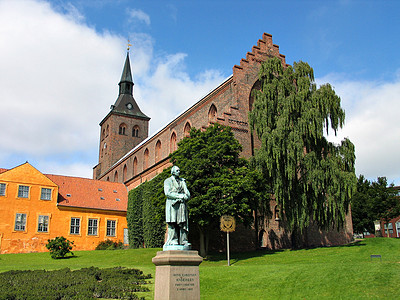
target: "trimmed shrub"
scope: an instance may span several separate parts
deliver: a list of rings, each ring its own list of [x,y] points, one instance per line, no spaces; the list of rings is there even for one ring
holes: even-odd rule
[[[149,283],[145,280],[151,278],[151,275],[144,275],[142,271],[135,269],[128,269],[119,267],[113,268],[101,269],[93,267],[72,271],[68,268],[54,271],[37,270],[35,271],[11,271],[0,273],[0,299],[91,299],[96,298],[119,299],[140,299],[134,292],[146,292],[150,290],[146,287],[142,285]]]
[[[75,255],[71,251],[74,244],[74,242],[69,240],[62,236],[52,239],[48,239],[48,244],[47,242],[46,247],[50,252],[51,257],[54,259],[64,258],[69,252],[72,256]]]
[[[121,241],[117,242],[115,242],[109,239],[107,239],[107,240],[99,242],[100,243],[96,246],[95,250],[109,250],[124,249],[124,246],[122,242]]]

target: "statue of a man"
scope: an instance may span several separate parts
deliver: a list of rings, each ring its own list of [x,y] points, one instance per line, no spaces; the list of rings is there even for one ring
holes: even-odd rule
[[[185,180],[179,176],[180,174],[180,168],[174,165],[171,170],[172,177],[167,178],[164,182],[164,192],[167,198],[166,203],[166,221],[168,225],[168,235],[167,240],[164,246],[176,245],[191,246],[188,242],[188,215],[186,201],[190,198],[190,194],[187,188]]]

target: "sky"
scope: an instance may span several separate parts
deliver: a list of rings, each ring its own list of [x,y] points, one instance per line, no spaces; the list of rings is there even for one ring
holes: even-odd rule
[[[98,163],[100,124],[118,97],[118,88],[129,40],[135,99],[143,112],[150,117],[150,134],[154,133],[232,74],[232,67],[241,61],[265,32],[270,34],[289,64],[299,61],[307,61],[313,68],[317,84],[330,83],[340,97],[346,114],[345,126],[332,141],[338,142],[346,136],[356,145],[356,173],[374,181],[379,176],[385,176],[391,184],[400,185],[400,72],[400,38],[400,1],[345,0],[339,1],[270,1],[204,0],[200,1],[138,0],[52,0],[0,0],[0,168],[12,168],[28,161],[41,172],[92,178],[92,168]]]

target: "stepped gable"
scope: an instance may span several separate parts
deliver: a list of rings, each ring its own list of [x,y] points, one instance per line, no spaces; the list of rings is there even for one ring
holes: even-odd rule
[[[105,210],[118,211],[126,212],[127,208],[128,197],[127,190],[124,184],[83,178],[57,175],[50,175],[45,175],[59,186],[59,191],[57,205],[62,207],[81,208]]]

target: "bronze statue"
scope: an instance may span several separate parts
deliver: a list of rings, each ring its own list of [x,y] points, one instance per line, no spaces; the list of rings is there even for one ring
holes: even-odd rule
[[[166,221],[168,225],[168,233],[167,240],[164,246],[164,249],[168,248],[172,249],[175,245],[178,250],[180,245],[186,247],[190,247],[188,240],[188,214],[186,202],[190,197],[190,193],[187,188],[185,179],[180,177],[180,168],[174,165],[171,170],[172,177],[167,178],[164,182],[164,192],[167,198],[166,201]]]

